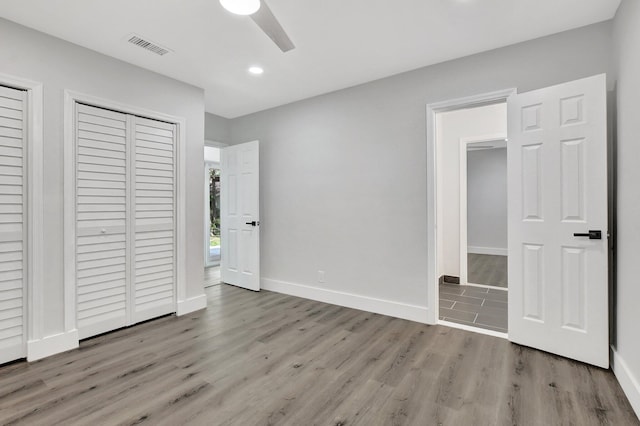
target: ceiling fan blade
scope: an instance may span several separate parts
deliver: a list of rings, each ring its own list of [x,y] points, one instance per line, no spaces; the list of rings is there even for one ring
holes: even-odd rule
[[[283,52],[287,52],[295,48],[295,46],[282,27],[264,0],[262,0],[260,9],[255,13],[250,16],[253,20],[265,33]]]

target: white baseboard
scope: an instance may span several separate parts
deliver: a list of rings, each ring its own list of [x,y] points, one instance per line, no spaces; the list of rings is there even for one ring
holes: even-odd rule
[[[616,350],[612,346],[611,350],[613,355],[612,358],[612,369],[615,375],[637,416],[640,417],[640,382],[630,370],[624,359],[620,357]]]
[[[473,246],[468,246],[467,249],[468,253],[477,254],[495,255],[504,256],[508,256],[508,249],[504,248],[483,247]]]
[[[261,278],[261,285],[262,289],[304,298],[346,307],[409,320],[422,323],[428,323],[428,308],[420,306],[412,305],[358,295],[299,284],[287,282],[266,278]]]
[[[202,295],[195,296],[182,301],[178,301],[177,306],[177,316],[183,315],[200,310],[207,308],[207,298],[206,294],[200,294]]]
[[[28,341],[27,346],[27,360],[31,362],[50,356],[77,348],[79,347],[79,340],[78,331],[75,329],[68,332],[58,334],[45,337],[41,339]]]

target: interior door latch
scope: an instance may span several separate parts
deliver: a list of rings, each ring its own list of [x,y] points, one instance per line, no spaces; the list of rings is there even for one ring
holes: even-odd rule
[[[601,230],[589,230],[588,233],[574,233],[573,235],[576,237],[587,237],[592,240],[599,239],[597,240],[602,239],[602,234]]]

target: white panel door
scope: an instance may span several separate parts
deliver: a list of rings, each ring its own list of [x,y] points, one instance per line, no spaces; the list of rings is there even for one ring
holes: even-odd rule
[[[581,80],[513,96],[508,100],[509,130],[508,167],[509,181],[509,337],[513,342],[529,346],[605,368],[609,367],[608,316],[607,170],[606,79],[604,74]],[[601,231],[601,239],[594,233],[589,237],[575,234],[589,235],[589,231]]]
[[[134,256],[132,276],[133,294],[133,322],[138,322],[159,316],[175,312],[175,285],[176,281],[175,254],[176,237],[175,232],[175,162],[175,125],[139,117],[135,117],[135,146],[134,163],[135,176],[132,192],[135,208],[133,220]]]
[[[227,147],[221,150],[221,277],[223,282],[256,291],[260,290],[259,209],[259,141],[255,141]]]
[[[0,86],[0,364],[26,356],[26,306],[24,302],[26,277],[25,216],[26,208],[25,175],[26,142],[25,128],[26,92]]]
[[[85,105],[78,104],[76,108],[76,268],[77,294],[77,327],[81,339],[125,326],[127,321],[128,290],[127,286],[128,252],[126,241],[128,208],[127,193],[127,115]]]

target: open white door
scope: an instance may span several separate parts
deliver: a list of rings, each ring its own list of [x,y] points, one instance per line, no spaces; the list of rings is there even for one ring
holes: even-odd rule
[[[605,74],[513,96],[508,99],[509,131],[508,167],[509,183],[509,338],[514,342],[605,368],[609,367],[608,323],[607,182],[606,81]]]
[[[228,147],[221,150],[221,189],[220,193],[221,209],[221,278],[223,282],[256,291],[260,291],[259,208],[259,141],[254,141]]]

